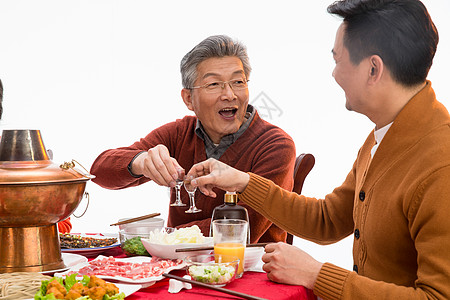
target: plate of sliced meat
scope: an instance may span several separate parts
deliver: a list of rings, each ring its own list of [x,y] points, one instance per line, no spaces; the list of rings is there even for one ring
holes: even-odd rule
[[[168,259],[164,259],[139,256],[124,258],[120,258],[108,257],[100,255],[96,259],[83,263],[77,265],[64,272],[55,274],[55,276],[63,277],[75,273],[81,276],[84,275],[95,275],[100,278],[110,281],[114,281],[126,283],[141,284],[148,286],[164,278],[162,275],[176,269],[182,269],[187,265],[183,260],[177,259],[172,260]]]

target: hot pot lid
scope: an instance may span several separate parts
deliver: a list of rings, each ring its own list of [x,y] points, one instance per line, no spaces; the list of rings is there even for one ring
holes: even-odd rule
[[[54,164],[50,159],[47,151],[44,145],[41,134],[39,130],[3,130],[0,141],[0,185],[9,184],[54,183],[60,183],[78,181],[86,181],[94,177],[76,161],[66,162],[60,165]],[[75,168],[75,163],[78,163],[85,171],[85,173]]]
[[[75,162],[73,161],[68,163],[66,162],[58,166],[50,161],[30,162],[9,162],[0,161],[0,178],[2,178],[0,185],[9,184],[16,184],[61,183],[84,181],[88,181],[95,176],[89,174],[86,174],[75,168]]]

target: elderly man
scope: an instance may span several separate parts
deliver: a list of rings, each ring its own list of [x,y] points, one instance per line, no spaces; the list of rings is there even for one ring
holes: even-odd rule
[[[345,92],[347,109],[366,115],[375,125],[375,130],[370,133],[360,150],[353,166],[344,183],[323,199],[308,198],[282,189],[269,180],[255,174],[238,171],[212,159],[194,166],[188,174],[205,175],[194,180],[193,185],[199,185],[204,193],[213,196],[212,186],[242,193],[240,199],[283,228],[291,230],[296,235],[318,243],[329,244],[354,233],[353,257],[354,261],[353,272],[328,263],[320,263],[298,248],[281,243],[267,245],[263,260],[265,264],[263,268],[271,280],[289,284],[303,285],[314,290],[315,294],[324,299],[450,299],[450,116],[445,107],[437,100],[430,81],[426,80],[438,44],[438,33],[424,5],[417,0],[343,0],[330,5],[328,11],[344,18],[337,32],[333,53],[336,65],[332,75]]]
[[[103,187],[111,189],[120,189],[138,185],[151,180],[160,185],[174,187],[177,179],[183,177],[184,170],[189,170],[194,164],[209,158],[214,158],[245,172],[250,171],[270,179],[287,190],[291,190],[293,186],[293,171],[295,159],[295,146],[291,138],[281,129],[261,119],[255,108],[248,104],[249,99],[248,82],[251,69],[245,46],[225,36],[221,35],[208,37],[187,53],[181,62],[182,87],[181,96],[188,109],[194,112],[196,116],[188,116],[155,129],[144,138],[130,146],[104,151],[92,164],[91,173],[97,177],[93,181]],[[197,192],[196,197],[196,204],[202,211],[192,214],[185,213],[187,206],[170,206],[167,225],[171,227],[183,227],[198,225],[205,236],[209,234],[212,212],[215,207],[222,204],[224,192],[220,191],[216,200]],[[249,215],[251,242],[286,241],[286,232],[247,206]],[[187,192],[181,193],[183,203],[189,203]],[[175,194],[171,188],[171,202],[174,202]]]

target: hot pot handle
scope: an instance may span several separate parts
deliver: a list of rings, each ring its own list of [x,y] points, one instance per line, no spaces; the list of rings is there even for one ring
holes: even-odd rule
[[[83,196],[84,197],[86,197],[88,202],[87,203],[86,207],[84,211],[81,215],[78,216],[73,213],[72,214],[75,218],[79,218],[83,217],[87,210],[89,205],[90,201],[89,193],[87,192],[85,192]]]

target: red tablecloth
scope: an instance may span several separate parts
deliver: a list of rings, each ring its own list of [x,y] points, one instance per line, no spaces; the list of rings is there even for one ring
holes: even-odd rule
[[[242,278],[235,280],[224,288],[267,299],[286,300],[292,299],[301,300],[317,300],[316,296],[309,290],[302,286],[297,286],[274,283],[268,279],[265,273],[257,272],[245,272]],[[180,299],[184,300],[195,299],[239,299],[238,297],[213,290],[193,285],[191,290],[182,289],[179,293],[174,294],[168,293],[169,279],[164,279],[149,287],[140,290],[125,298],[129,300],[158,299]],[[102,255],[110,255],[119,258],[126,257],[118,246]],[[182,276],[186,275],[185,271],[181,270],[174,270],[171,274]]]

